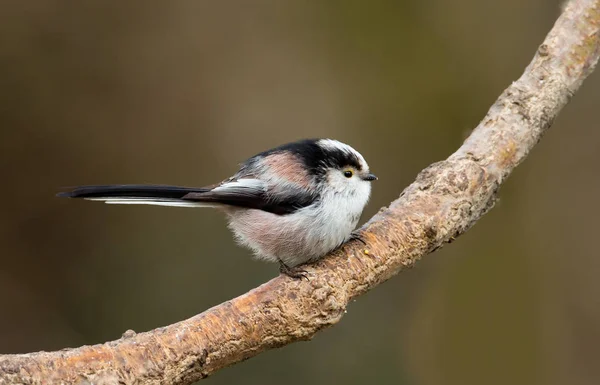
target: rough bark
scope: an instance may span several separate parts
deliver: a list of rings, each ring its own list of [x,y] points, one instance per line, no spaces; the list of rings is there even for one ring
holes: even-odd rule
[[[366,246],[355,240],[308,268],[310,280],[296,280],[280,276],[243,295],[176,324],[143,333],[126,332],[121,339],[103,344],[59,351],[0,356],[0,384],[83,383],[106,384],[187,384],[210,375],[222,368],[256,355],[265,350],[312,338],[320,330],[336,323],[343,317],[348,302],[414,264],[420,258],[454,239],[468,229],[493,206],[498,188],[508,175],[527,155],[595,66],[600,54],[600,0],[573,0],[568,4],[521,77],[503,92],[482,121],[460,148],[446,160],[433,164],[421,172],[415,181],[388,208],[384,208],[361,229]]]

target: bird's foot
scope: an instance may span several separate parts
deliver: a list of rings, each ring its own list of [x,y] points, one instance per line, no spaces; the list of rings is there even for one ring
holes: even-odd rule
[[[350,235],[347,240],[344,241],[334,249],[332,251],[336,251],[340,249],[347,243],[356,240],[362,243],[366,246],[366,242],[362,237],[358,230],[357,231],[353,231]]]
[[[359,231],[360,230],[356,230],[352,232],[348,240],[348,242],[351,241],[356,240],[362,243],[366,246],[367,244],[366,242]]]
[[[303,279],[309,280],[307,271],[296,266],[292,267],[288,266],[284,262],[280,260],[279,262],[280,264],[280,273],[284,274],[292,278],[297,279]]]

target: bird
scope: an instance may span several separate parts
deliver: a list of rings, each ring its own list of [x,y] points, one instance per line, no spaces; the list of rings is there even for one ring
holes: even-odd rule
[[[239,170],[232,176],[217,184],[205,187],[191,187],[139,184],[79,186],[56,195],[60,197],[77,198],[114,204],[142,204],[181,207],[213,207],[225,212],[229,227],[238,243],[252,250],[257,259],[279,263],[280,272],[294,278],[307,278],[307,273],[300,265],[317,261],[352,238],[362,239],[354,231],[371,194],[371,182],[378,179],[370,170],[365,158],[351,146],[334,139],[304,139],[285,144],[254,155],[241,164]]]

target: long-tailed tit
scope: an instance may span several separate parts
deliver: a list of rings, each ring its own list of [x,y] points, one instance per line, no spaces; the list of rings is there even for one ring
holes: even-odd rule
[[[113,204],[143,204],[185,207],[213,207],[221,209],[227,216],[230,227],[239,243],[252,249],[258,258],[279,263],[281,272],[296,278],[304,276],[305,272],[296,266],[303,263],[317,260],[350,239],[370,195],[372,181],[377,179],[361,154],[348,145],[332,139],[309,139],[286,144],[258,154],[245,161],[235,175],[214,186],[199,188],[156,185],[119,185],[83,186],[57,195],[65,197],[102,201]]]

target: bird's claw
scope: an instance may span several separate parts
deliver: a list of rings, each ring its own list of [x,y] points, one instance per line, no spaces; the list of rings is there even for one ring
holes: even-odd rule
[[[296,266],[292,267],[287,266],[286,264],[281,261],[280,262],[280,273],[284,274],[294,279],[303,279],[309,280],[308,275],[308,271],[307,271]]]
[[[362,243],[366,246],[367,244],[363,237],[362,236],[358,231],[353,231],[350,236],[348,240],[349,241],[356,240]]]

